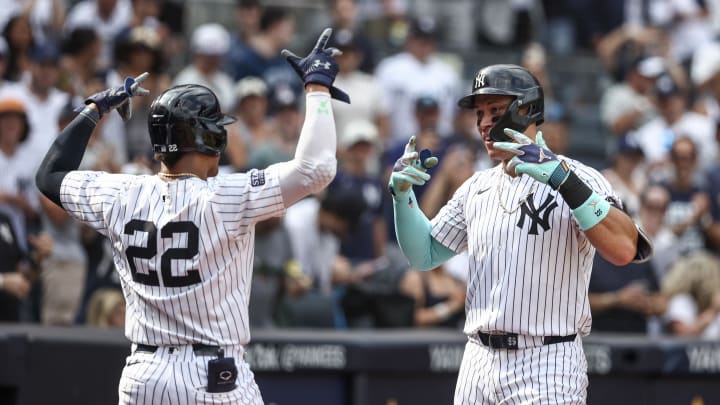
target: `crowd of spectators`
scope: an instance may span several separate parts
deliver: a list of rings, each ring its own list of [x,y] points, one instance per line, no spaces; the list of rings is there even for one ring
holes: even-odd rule
[[[221,170],[231,172],[265,167],[293,156],[304,114],[301,84],[279,51],[331,25],[335,30],[330,43],[342,51],[336,85],[350,94],[353,104],[333,103],[338,137],[338,172],[328,189],[291,207],[283,218],[258,223],[249,321],[256,327],[445,327],[459,329],[463,323],[467,258],[460,255],[428,273],[409,268],[395,241],[392,207],[386,189],[388,174],[410,135],[416,135],[418,147],[432,149],[441,160],[431,171],[434,180],[416,191],[421,208],[431,218],[473,171],[493,166],[477,136],[475,113],[455,107],[469,80],[466,73],[477,69],[466,55],[480,49],[511,49],[517,54],[513,62],[523,64],[541,80],[545,91],[545,123],[540,127],[552,151],[566,154],[572,137],[572,104],[562,98],[564,83],[552,82],[548,65],[553,55],[593,52],[606,77],[595,112],[607,137],[606,165],[600,168],[623,202],[626,210],[655,242],[655,257],[646,263],[617,268],[597,255],[589,286],[595,331],[720,337],[720,65],[719,12],[703,0],[625,1],[479,1],[471,13],[442,13],[441,2],[388,0],[318,0],[317,13],[324,13],[324,21],[308,23],[289,1],[287,9],[255,0],[240,0],[226,7],[234,12],[233,25],[209,21],[189,27],[182,3],[169,0],[16,0],[0,12],[0,191],[0,320],[60,325],[83,324],[122,327],[125,307],[107,239],[73,220],[36,191],[33,180],[40,158],[88,95],[146,71],[152,73],[144,85],[152,93],[133,102],[133,118],[126,122],[111,113],[97,126],[80,168],[151,175],[159,168],[152,158],[145,120],[152,98],[173,84],[199,83],[216,92],[223,109],[239,119],[228,130],[228,147],[221,159]],[[458,38],[451,29],[466,27],[475,14],[480,16],[467,38]]]

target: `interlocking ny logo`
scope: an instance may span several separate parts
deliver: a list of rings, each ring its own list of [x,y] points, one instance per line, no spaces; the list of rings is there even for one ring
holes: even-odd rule
[[[325,67],[324,68],[324,69],[329,70],[331,66],[331,63],[329,62],[322,62],[321,60],[317,59],[315,60],[314,61],[313,66],[314,68],[318,68],[321,66]]]
[[[533,192],[525,199],[525,202],[521,206],[521,216],[517,224],[518,228],[523,228],[526,216],[529,217],[532,222],[530,226],[529,234],[538,235],[538,224],[542,227],[544,232],[550,228],[549,219],[552,212],[558,205],[555,201],[554,197],[548,194],[540,207],[536,208],[534,204]]]
[[[485,73],[481,73],[477,75],[475,79],[475,83],[474,87],[476,88],[480,88],[485,86]]]

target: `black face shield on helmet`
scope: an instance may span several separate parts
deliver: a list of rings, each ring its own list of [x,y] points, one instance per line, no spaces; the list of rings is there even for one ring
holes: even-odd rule
[[[525,131],[532,123],[541,124],[544,120],[544,94],[538,80],[526,69],[520,66],[508,64],[500,64],[486,67],[479,70],[473,82],[471,94],[465,96],[458,101],[458,106],[462,108],[475,108],[475,97],[479,95],[507,95],[515,97],[504,114],[497,120],[490,132],[490,138],[494,141],[513,141],[503,133],[505,128],[510,128],[520,132]],[[521,115],[519,110],[527,105],[528,111],[526,115]]]
[[[235,118],[222,113],[217,97],[210,89],[199,85],[181,85],[170,88],[164,92],[153,101],[148,118],[148,128],[154,152],[164,155],[169,154],[195,151],[212,156],[219,156],[226,146],[227,142],[227,133],[224,126],[234,122]]]

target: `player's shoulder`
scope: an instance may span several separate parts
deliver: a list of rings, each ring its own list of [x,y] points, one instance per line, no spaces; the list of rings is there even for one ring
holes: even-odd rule
[[[67,181],[73,181],[86,182],[91,181],[109,185],[110,184],[118,185],[122,184],[127,186],[131,186],[135,184],[144,184],[157,179],[157,176],[145,175],[139,175],[120,173],[113,173],[102,171],[78,170],[68,172],[64,179]]]

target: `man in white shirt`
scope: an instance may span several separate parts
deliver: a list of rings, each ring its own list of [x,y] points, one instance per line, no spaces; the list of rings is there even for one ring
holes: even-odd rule
[[[234,89],[235,83],[230,76],[221,69],[222,64],[230,45],[230,35],[224,27],[216,23],[209,23],[198,26],[193,33],[190,46],[193,53],[192,63],[179,72],[172,85],[189,84],[199,84],[210,88],[217,96],[223,110],[230,111],[234,106],[235,98]]]
[[[432,96],[440,103],[440,119],[438,127],[440,133],[451,133],[453,120],[456,109],[455,103],[458,94],[459,82],[458,74],[451,66],[434,55],[437,48],[437,39],[438,31],[435,22],[428,17],[412,21],[403,52],[386,58],[379,63],[376,72],[376,76],[385,90],[390,104],[391,134],[391,143],[405,141],[417,132],[417,127],[414,121],[415,100],[422,95]]]

